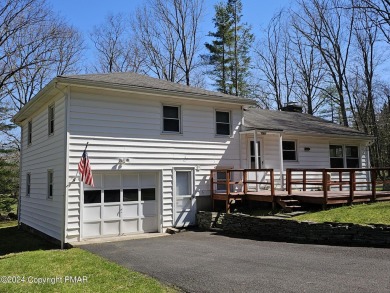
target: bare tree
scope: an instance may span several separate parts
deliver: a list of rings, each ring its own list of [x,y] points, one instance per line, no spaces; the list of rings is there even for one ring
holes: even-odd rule
[[[295,95],[306,109],[307,113],[312,115],[321,109],[321,106],[325,103],[326,99],[321,98],[319,94],[324,78],[324,66],[322,58],[318,51],[306,39],[299,31],[301,24],[298,23],[299,19],[293,18],[291,19],[292,26],[290,32],[290,44],[292,52],[291,57],[294,62],[294,69],[296,74],[294,91]]]
[[[386,39],[389,44],[390,42],[390,0],[362,0],[360,1],[354,1],[354,7],[360,9],[371,12],[374,17],[371,19],[376,26],[381,30]]]
[[[289,36],[286,28],[282,20],[283,13],[279,12],[273,17],[265,31],[265,37],[258,44],[255,49],[255,59],[256,67],[261,73],[261,80],[264,84],[264,95],[270,97],[275,101],[277,109],[282,109],[284,102],[290,102],[292,97],[295,80],[295,74],[292,68],[293,62],[290,55]]]
[[[316,50],[320,52],[331,82],[337,91],[337,96],[333,98],[340,108],[342,124],[348,126],[347,104],[349,92],[347,73],[355,14],[351,11],[347,11],[341,7],[345,6],[342,0],[308,0],[310,1],[299,0],[300,11],[293,16],[299,19],[299,24],[296,28]]]
[[[132,41],[133,37],[131,31],[130,20],[126,18],[124,14],[119,14],[114,15],[112,14],[107,15],[104,22],[98,26],[95,26],[90,35],[90,38],[94,44],[96,51],[96,57],[98,65],[94,65],[94,70],[98,72],[108,73],[109,72],[141,72],[143,63],[145,59],[141,50],[137,45],[137,43]]]
[[[24,106],[54,75],[76,72],[78,68],[79,55],[83,48],[81,36],[75,29],[69,26],[48,8],[43,0],[14,0],[5,2],[0,11],[0,92],[2,99],[12,103],[17,110]]]
[[[161,79],[165,79],[174,82],[181,82],[189,85],[194,82],[192,79],[192,73],[200,64],[196,58],[199,51],[199,24],[203,11],[203,0],[149,0],[147,4],[137,10],[132,22],[132,28],[135,33],[135,39],[140,45],[146,57],[146,70]]]

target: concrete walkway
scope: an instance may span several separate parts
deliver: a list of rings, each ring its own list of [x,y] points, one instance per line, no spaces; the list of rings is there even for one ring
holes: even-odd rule
[[[294,244],[262,241],[234,238],[220,235],[209,232],[186,232],[166,237],[130,240],[118,242],[83,245],[81,248],[95,253],[129,268],[152,276],[163,282],[175,285],[187,292],[366,292],[390,292],[390,250],[369,248]]]

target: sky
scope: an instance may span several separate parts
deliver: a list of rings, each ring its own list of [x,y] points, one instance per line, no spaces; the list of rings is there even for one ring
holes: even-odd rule
[[[92,48],[88,38],[89,34],[93,27],[103,22],[106,15],[110,13],[117,13],[121,12],[125,13],[134,11],[136,7],[146,1],[144,0],[64,0],[46,0],[52,6],[53,10],[57,12],[71,24],[82,32],[86,41],[87,48]],[[243,20],[252,26],[254,35],[259,35],[261,27],[266,26],[276,11],[289,5],[292,0],[242,0],[243,6]],[[210,31],[214,31],[214,27],[212,20],[214,13],[214,5],[222,1],[220,0],[204,0],[205,12],[200,31],[205,35]],[[89,49],[88,56],[91,58]]]

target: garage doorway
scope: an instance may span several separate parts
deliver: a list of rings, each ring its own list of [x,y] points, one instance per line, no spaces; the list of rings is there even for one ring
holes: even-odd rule
[[[94,174],[95,187],[84,186],[82,218],[82,234],[83,238],[106,236],[116,236],[133,233],[158,232],[158,200],[159,196],[158,179],[158,172],[118,173],[108,172],[100,174]]]

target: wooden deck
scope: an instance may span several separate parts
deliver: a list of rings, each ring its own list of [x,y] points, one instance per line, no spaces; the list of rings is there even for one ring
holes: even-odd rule
[[[369,169],[288,169],[286,173],[287,177],[286,191],[275,190],[274,183],[274,173],[272,169],[219,170],[211,170],[211,186],[213,206],[215,201],[224,201],[227,213],[232,203],[238,201],[255,201],[272,203],[273,207],[277,202],[283,206],[283,201],[297,201],[303,204],[310,204],[321,205],[325,208],[330,205],[380,201],[390,201],[390,191],[380,190],[378,182],[378,174],[383,171],[386,176],[390,177],[390,168],[373,168]],[[357,172],[369,172],[370,176],[370,180],[365,180],[357,181],[356,176]],[[251,173],[256,173],[256,179],[258,174],[262,174],[259,180],[249,180],[247,176]],[[317,178],[309,177],[310,171],[312,176],[318,173]],[[256,186],[256,191],[253,190],[253,186]],[[295,173],[301,173],[300,177]],[[218,190],[222,186],[224,190]],[[318,190],[312,190],[314,186]],[[365,186],[368,190],[362,190]]]

